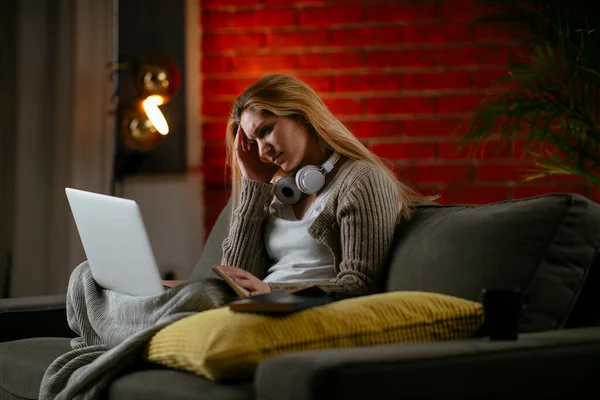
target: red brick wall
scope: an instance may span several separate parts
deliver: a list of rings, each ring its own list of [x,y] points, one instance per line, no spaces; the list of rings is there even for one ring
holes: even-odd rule
[[[225,154],[224,134],[227,117],[234,99],[250,83],[266,73],[281,72],[295,75],[309,83],[322,97],[331,110],[376,154],[394,161],[403,180],[425,193],[440,192],[442,203],[480,203],[558,191],[571,191],[587,194],[588,188],[574,179],[546,180],[525,183],[521,180],[523,167],[530,166],[519,150],[518,144],[507,144],[492,140],[475,158],[456,148],[462,132],[460,126],[490,83],[503,72],[509,57],[507,41],[499,33],[474,26],[472,0],[369,1],[333,0],[201,0],[202,47],[201,51],[203,171],[205,183],[206,230],[212,226],[228,195],[224,170]]]

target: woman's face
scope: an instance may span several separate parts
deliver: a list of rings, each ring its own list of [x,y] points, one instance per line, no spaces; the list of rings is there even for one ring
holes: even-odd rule
[[[287,172],[293,171],[306,164],[319,164],[320,160],[316,138],[310,133],[307,126],[296,119],[288,117],[280,117],[262,113],[257,113],[250,111],[244,111],[241,116],[240,122],[243,132],[253,147],[256,145],[261,158],[277,165]]]

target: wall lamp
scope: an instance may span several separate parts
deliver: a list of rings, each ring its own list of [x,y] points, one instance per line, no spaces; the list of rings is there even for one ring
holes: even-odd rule
[[[133,150],[146,151],[155,147],[169,132],[169,124],[160,107],[170,101],[176,93],[180,84],[180,73],[174,62],[165,56],[151,56],[138,61],[117,65],[118,69],[130,72],[127,76],[132,82],[129,99],[119,99],[120,116],[119,131],[121,139],[125,146]],[[124,84],[125,74],[121,74],[120,85]]]

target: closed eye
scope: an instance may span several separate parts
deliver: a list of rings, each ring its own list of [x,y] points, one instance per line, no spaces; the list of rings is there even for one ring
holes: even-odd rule
[[[260,130],[261,136],[261,137],[264,136],[272,131],[274,124],[271,124],[264,127]]]

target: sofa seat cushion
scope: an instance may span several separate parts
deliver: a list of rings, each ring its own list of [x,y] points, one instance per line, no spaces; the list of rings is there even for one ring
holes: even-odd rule
[[[223,400],[251,400],[255,398],[253,382],[249,380],[222,385],[191,373],[163,368],[152,368],[131,372],[116,379],[106,391],[106,398],[113,400],[129,400],[133,399],[156,400],[212,400],[216,399]]]
[[[433,293],[397,292],[365,296],[338,301],[285,316],[274,316],[234,312],[227,307],[202,312],[175,322],[154,335],[147,348],[147,359],[151,362],[192,372],[215,381],[226,381],[251,378],[259,362],[271,356],[305,350],[377,345],[402,342],[425,342],[464,339],[472,337],[483,324],[483,313],[481,303]]]
[[[478,301],[482,289],[501,289],[518,287],[528,294],[529,304],[522,314],[520,332],[532,332],[564,328],[600,248],[600,205],[582,196],[573,194],[552,194],[480,205],[439,205],[418,207],[411,218],[402,222],[398,229],[394,249],[390,256],[390,264],[386,290],[430,291]]]
[[[225,385],[220,385],[196,375],[184,372],[161,368],[152,365],[151,368],[132,371],[118,378],[107,388],[104,398],[113,399],[144,399],[148,400],[159,399],[179,400],[192,399],[198,400],[207,399],[238,400],[249,400],[254,399],[254,392],[252,382],[248,381]],[[0,399],[38,399],[39,389],[46,368],[59,356],[70,350],[70,338],[34,338],[0,343]]]
[[[56,358],[70,350],[70,338],[33,338],[0,343],[0,395],[13,396],[28,399],[37,399],[41,382],[46,369]]]

